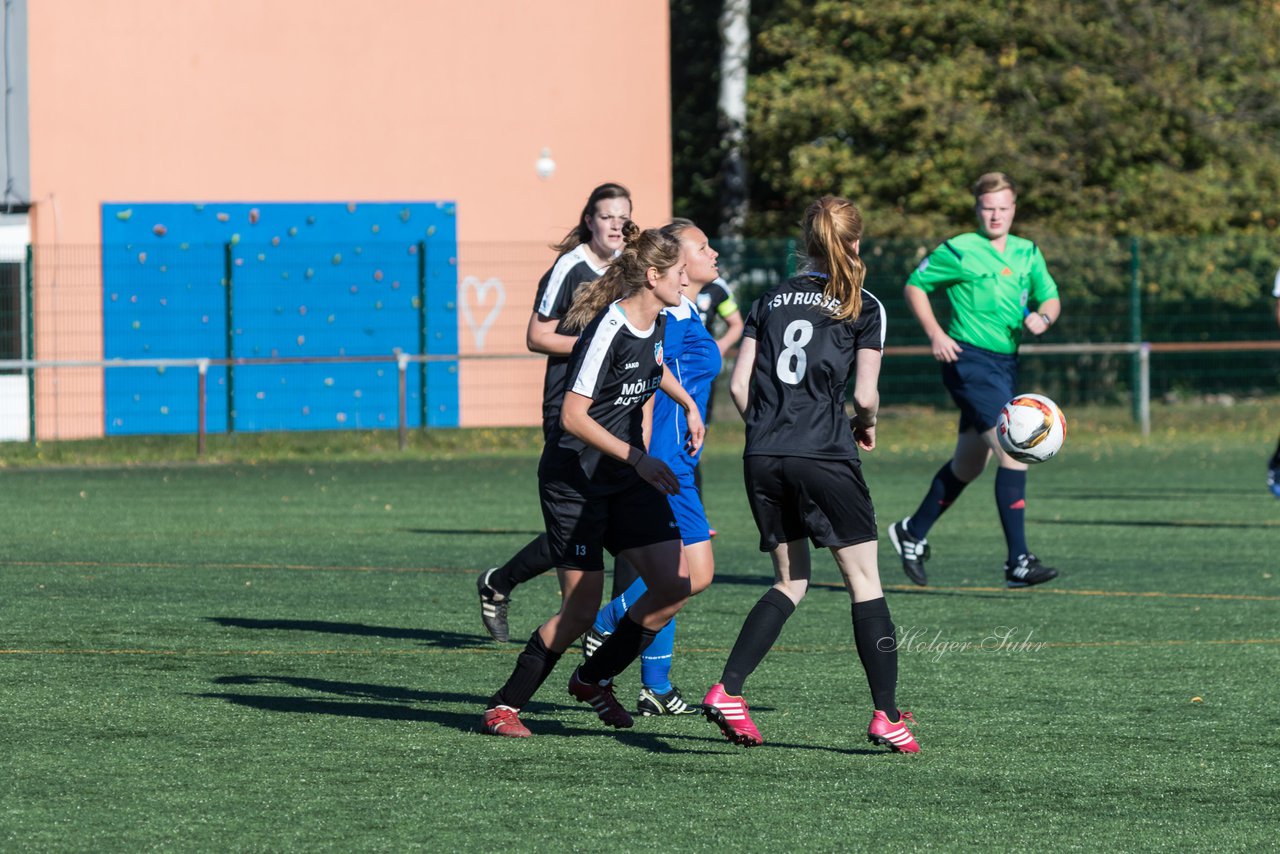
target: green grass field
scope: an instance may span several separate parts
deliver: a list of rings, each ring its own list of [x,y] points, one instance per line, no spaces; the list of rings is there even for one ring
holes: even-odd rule
[[[828,557],[816,556],[816,585],[745,690],[767,744],[749,751],[731,745],[702,718],[640,719],[630,732],[608,731],[564,692],[571,653],[526,711],[534,739],[509,741],[474,731],[486,699],[509,673],[521,643],[493,644],[479,625],[475,572],[504,559],[540,529],[532,431],[417,436],[407,454],[394,451],[394,435],[217,439],[207,465],[191,463],[189,439],[5,447],[0,460],[0,849],[27,850],[747,850],[1256,850],[1275,846],[1280,819],[1280,507],[1261,480],[1280,414],[1276,405],[1160,412],[1154,437],[1139,439],[1118,412],[1075,413],[1064,455],[1033,472],[1027,522],[1033,548],[1063,575],[1045,588],[1009,592],[1001,586],[1002,541],[986,474],[932,532],[931,588],[907,585],[886,538],[881,539],[882,574],[901,637],[899,703],[916,714],[920,756],[892,755],[865,742],[870,697],[852,645],[848,598]],[[717,582],[680,615],[675,682],[697,698],[717,677],[744,615],[770,581],[740,485],[740,428],[716,425],[704,466],[718,565]],[[866,469],[883,525],[910,512],[947,452],[951,415],[886,415]],[[512,636],[522,639],[557,606],[556,581],[544,576],[516,592]],[[619,695],[632,702],[639,674],[622,675]]]

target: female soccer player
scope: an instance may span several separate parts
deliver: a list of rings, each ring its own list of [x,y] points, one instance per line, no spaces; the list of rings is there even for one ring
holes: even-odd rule
[[[663,367],[664,307],[679,305],[686,276],[678,241],[654,229],[643,232],[629,221],[624,228],[626,245],[602,278],[581,290],[565,320],[573,327],[599,308],[572,349],[559,427],[550,433],[539,466],[539,485],[550,550],[561,579],[562,608],[532,634],[509,679],[493,696],[481,722],[485,732],[510,737],[530,736],[517,714],[547,677],[564,651],[589,627],[600,604],[604,548],[629,560],[649,589],[629,608],[614,632],[570,678],[569,694],[590,704],[607,726],[632,727],[632,718],[614,696],[610,680],[629,665],[685,602],[692,591],[688,570],[681,558],[679,532],[666,496],[679,491],[678,480],[667,465],[643,451],[652,413],[652,395],[660,387],[686,410],[691,451],[701,446],[704,430],[695,402]]]
[[[544,379],[543,419],[544,441],[558,426],[569,357],[577,337],[576,333],[567,333],[562,324],[580,286],[600,278],[610,261],[623,246],[623,224],[631,220],[632,206],[629,191],[619,183],[605,183],[594,188],[584,206],[577,224],[554,249],[560,253],[555,263],[541,279],[527,330],[527,348],[548,356]],[[531,541],[505,564],[482,573],[477,580],[483,626],[495,640],[505,642],[509,639],[508,598],[514,587],[554,567],[544,533]]]
[[[734,402],[746,423],[745,482],[762,549],[771,553],[776,581],[748,614],[718,683],[704,698],[705,715],[732,741],[747,747],[764,743],[741,694],[744,680],[759,666],[806,592],[812,570],[806,537],[831,550],[852,598],[852,622],[857,651],[869,683],[874,709],[867,738],[901,753],[920,751],[908,725],[912,717],[896,707],[897,653],[895,630],[878,578],[875,512],[861,469],[857,449],[873,450],[879,399],[878,385],[885,331],[884,311],[879,301],[862,287],[866,269],[858,253],[863,223],[858,209],[845,199],[826,196],[808,206],[802,225],[809,269],[766,292],[752,305],[730,387]],[[845,414],[845,391],[853,377],[853,419]]]
[[[703,232],[689,219],[677,218],[661,230],[680,241],[688,282],[681,304],[665,310],[664,364],[696,403],[705,425],[712,385],[722,367],[721,348],[704,326],[693,298],[703,286],[718,279],[717,254]],[[680,491],[668,497],[678,525],[694,591],[704,589],[715,575],[710,530],[696,477],[701,449],[691,455],[686,447],[687,425],[682,408],[670,397],[659,390],[655,398],[649,453],[668,464],[679,481]],[[699,709],[688,704],[671,680],[676,622],[674,618],[657,636],[641,656],[641,688],[636,709],[644,716],[695,714]],[[638,578],[601,610],[585,640],[588,657],[612,631],[628,607],[645,589],[644,581]],[[633,574],[621,558],[615,564],[615,588]]]
[[[1021,588],[1055,579],[1058,571],[1041,563],[1028,547],[1025,531],[1027,465],[1003,452],[994,430],[1001,409],[1017,392],[1018,346],[1024,329],[1038,337],[1057,321],[1061,308],[1056,286],[1035,243],[1010,234],[1016,207],[1016,189],[1004,173],[987,173],[979,178],[973,189],[980,232],[958,235],[935,249],[908,278],[904,291],[906,301],[930,340],[933,356],[941,363],[943,382],[960,410],[957,442],[953,456],[938,472],[915,513],[891,526],[889,534],[907,577],[920,586],[928,583],[924,563],[930,553],[927,536],[932,526],[995,456],[998,462],[994,495],[1008,547],[1004,571],[1007,587]],[[932,310],[929,294],[945,288],[953,310],[949,330],[944,332]]]

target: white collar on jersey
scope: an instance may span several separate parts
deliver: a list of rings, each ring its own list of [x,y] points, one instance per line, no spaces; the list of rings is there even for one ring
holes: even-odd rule
[[[611,304],[610,310],[617,312],[623,323],[631,332],[635,336],[639,338],[646,338],[650,337],[656,327],[656,323],[647,329],[640,329],[636,327],[628,320],[625,312],[620,308],[620,300]]]
[[[664,312],[670,315],[677,320],[683,321],[693,317],[699,316],[698,307],[686,295],[681,294],[681,303],[673,307],[665,307]]]

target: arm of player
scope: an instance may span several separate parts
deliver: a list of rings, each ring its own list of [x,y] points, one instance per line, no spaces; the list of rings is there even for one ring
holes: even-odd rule
[[[938,322],[931,306],[929,295],[923,290],[913,285],[905,285],[904,296],[909,308],[920,324],[930,341],[931,351],[935,359],[941,362],[955,362],[961,350],[960,345],[946,333]]]
[[[690,454],[696,453],[701,446],[705,436],[705,426],[696,403],[675,377],[673,373],[664,368],[660,388],[666,394],[685,409],[689,435],[686,447]]]
[[[726,323],[725,333],[715,341],[723,359],[729,351],[742,337],[745,324],[740,312],[735,310],[723,318]]]
[[[1051,298],[1039,304],[1037,311],[1028,313],[1024,318],[1024,325],[1028,331],[1037,336],[1044,334],[1057,320],[1061,313],[1061,304],[1059,298]]]
[[[877,349],[865,348],[857,350],[853,399],[854,415],[850,423],[856,440],[860,448],[870,451],[876,446],[876,426],[880,397],[878,389],[878,382],[882,361],[883,352]]]
[[[526,346],[532,352],[550,355],[570,355],[577,340],[576,336],[570,336],[557,333],[556,329],[559,323],[559,319],[543,317],[535,311],[531,315],[526,334]]]
[[[675,476],[665,462],[648,454],[645,450],[635,447],[612,434],[589,415],[592,399],[569,390],[563,398],[561,420],[562,427],[589,446],[614,459],[632,465],[640,476],[665,495],[679,494],[679,485]]]
[[[736,407],[744,421],[749,406],[750,388],[750,383],[756,355],[757,343],[755,338],[744,337],[737,356],[730,382],[730,393]]]

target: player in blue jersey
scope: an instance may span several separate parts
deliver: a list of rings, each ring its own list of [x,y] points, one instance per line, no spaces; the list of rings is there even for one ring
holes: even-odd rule
[[[708,522],[695,476],[702,449],[690,454],[687,449],[688,427],[683,409],[667,395],[659,391],[655,397],[649,453],[667,463],[679,481],[680,492],[668,498],[680,529],[683,549],[692,576],[709,583],[715,569]],[[721,350],[701,320],[696,304],[686,296],[680,305],[666,309],[665,363],[697,405],[705,423],[712,384],[722,368]],[[688,704],[670,680],[676,623],[674,618],[641,656],[641,688],[636,709],[645,716],[697,713],[698,709]],[[690,220],[678,218],[661,230],[680,240],[690,291],[716,280],[718,253],[711,247],[705,234]],[[601,611],[585,640],[585,653],[590,656],[598,645],[613,632],[624,611],[646,590],[642,579],[637,579]],[[615,562],[615,585],[627,570],[624,559]]]

